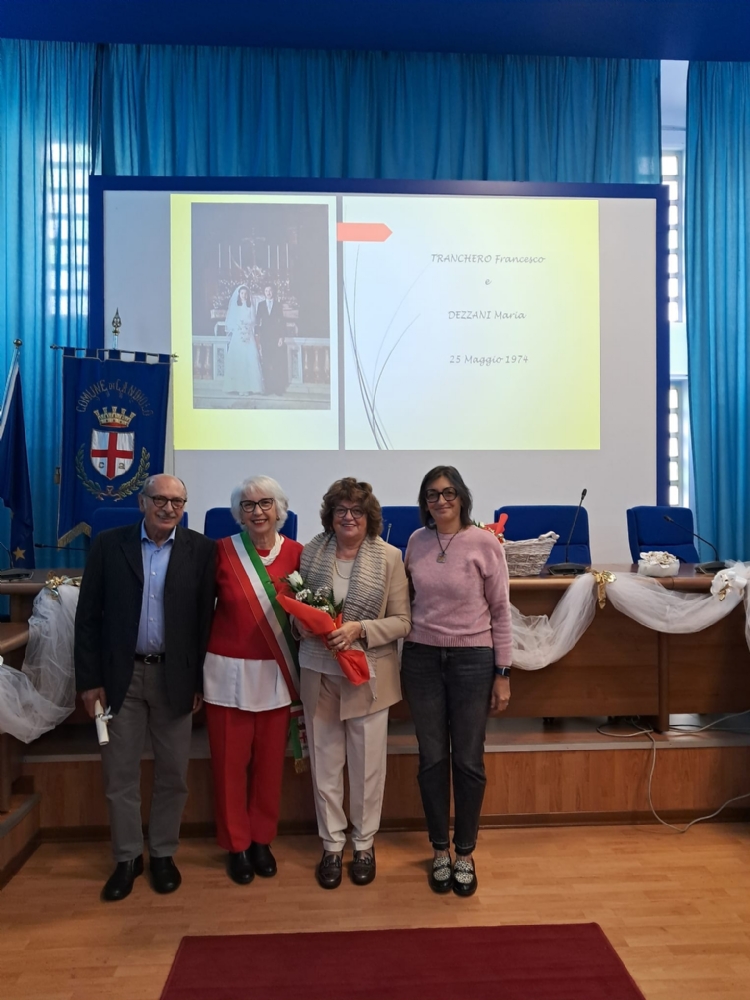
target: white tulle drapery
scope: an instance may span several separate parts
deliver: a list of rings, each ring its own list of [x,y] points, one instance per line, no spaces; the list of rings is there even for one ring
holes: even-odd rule
[[[77,586],[61,585],[53,589],[43,588],[35,599],[32,616],[29,621],[29,636],[24,663],[21,670],[11,668],[0,661],[0,732],[9,733],[25,743],[29,743],[58,725],[73,711],[75,704],[75,683],[73,659],[74,622],[79,592]]]
[[[750,564],[736,563],[714,577],[709,594],[691,594],[671,589],[654,579],[635,574],[587,573],[573,580],[550,616],[525,616],[512,606],[513,667],[536,671],[562,658],[575,647],[593,620],[598,601],[609,600],[616,609],[644,626],[663,633],[695,633],[711,626],[745,602],[745,637],[750,649],[750,603],[747,584],[750,577]],[[74,621],[79,591],[77,586],[61,582],[38,593],[29,625],[29,641],[22,671],[0,664],[0,730],[28,743],[58,725],[75,709],[75,684],[73,660]]]
[[[645,626],[662,633],[695,633],[710,627],[735,609],[745,599],[745,637],[750,649],[750,605],[748,601],[747,584],[750,577],[750,564],[736,563],[715,575],[709,594],[691,594],[673,590],[654,579],[630,573],[610,574],[586,573],[572,582],[550,616],[525,616],[512,607],[513,649],[513,665],[519,669],[537,670],[559,660],[576,645],[593,620],[600,589],[603,598],[610,601],[617,610]]]

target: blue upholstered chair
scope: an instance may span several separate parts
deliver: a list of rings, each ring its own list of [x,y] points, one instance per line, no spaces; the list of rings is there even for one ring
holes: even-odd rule
[[[418,506],[382,506],[383,528],[382,537],[392,545],[400,549],[403,558],[409,538],[413,532],[422,526]]]
[[[691,536],[694,531],[693,513],[689,508],[665,506],[638,506],[627,510],[628,537],[632,562],[637,563],[642,551],[665,551],[671,553],[686,563],[700,563],[699,554]],[[670,516],[677,524],[671,524],[664,520],[665,516]]]
[[[579,514],[569,548],[568,559],[566,560],[566,541],[572,527],[577,505],[518,505],[501,507],[495,511],[494,518],[495,523],[503,513],[509,515],[504,534],[506,539],[513,541],[535,538],[549,531],[555,531],[559,536],[559,540],[553,547],[547,562],[550,565],[567,561],[590,565],[591,561],[589,538],[589,525],[587,511],[582,507]]]
[[[138,522],[143,516],[138,507],[127,507],[121,508],[114,507],[110,508],[99,508],[94,511],[91,527],[91,539],[93,540],[101,531]],[[185,511],[180,523],[183,527],[188,527],[188,512]]]
[[[216,540],[238,533],[240,529],[229,507],[215,507],[206,511],[204,526],[204,535]],[[280,534],[296,541],[298,519],[295,512],[288,510],[287,519],[284,525],[280,530]]]

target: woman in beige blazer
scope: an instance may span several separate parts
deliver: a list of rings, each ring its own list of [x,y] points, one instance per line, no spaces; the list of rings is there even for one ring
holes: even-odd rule
[[[330,890],[340,885],[347,823],[344,807],[344,764],[348,764],[350,813],[354,854],[349,873],[354,884],[365,885],[374,879],[376,870],[374,840],[380,821],[387,760],[388,708],[401,699],[397,641],[409,633],[411,622],[408,586],[400,551],[379,538],[382,527],[381,507],[369,484],[347,478],[334,482],[323,498],[321,516],[324,531],[309,542],[302,552],[300,571],[311,588],[332,590],[335,602],[343,601],[343,624],[324,639],[315,638],[297,624],[302,639],[300,651],[301,692],[308,738],[318,827],[324,851],[316,872],[319,885]],[[347,680],[333,654],[353,647],[364,649],[370,669],[370,681],[357,687]]]

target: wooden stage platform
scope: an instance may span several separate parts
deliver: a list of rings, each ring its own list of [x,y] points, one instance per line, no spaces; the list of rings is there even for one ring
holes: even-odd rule
[[[503,718],[490,720],[486,750],[488,782],[482,817],[483,826],[653,822],[648,796],[648,778],[654,759],[654,743],[647,735],[625,736],[634,729],[627,724],[608,725],[609,717],[639,716],[641,725],[653,725],[656,754],[652,788],[653,806],[668,820],[679,821],[710,813],[731,797],[750,792],[750,726],[750,716],[735,721],[733,732],[712,731],[687,737],[668,731],[678,713],[704,717],[750,710],[750,657],[744,635],[744,609],[741,605],[714,627],[692,635],[666,636],[644,628],[608,605],[597,614],[576,648],[558,662],[538,671],[513,670],[511,707]],[[108,835],[98,750],[92,723],[64,725],[22,750],[19,776],[13,785],[15,807],[26,809],[24,830],[35,826],[32,836],[47,839],[101,838]],[[424,825],[416,780],[417,749],[406,707],[401,703],[392,710],[383,828],[389,830],[422,829]],[[213,826],[210,762],[205,730],[195,729],[189,778],[190,794],[184,818],[184,834],[209,835]],[[314,831],[314,813],[309,774],[296,775],[290,759],[284,784],[281,829],[292,834]],[[512,602],[525,614],[550,614],[571,580],[541,577],[511,581]],[[12,617],[23,621],[44,578],[42,570],[30,584],[0,585],[0,592],[10,593]],[[694,575],[686,568],[680,576],[663,584],[688,592],[707,592],[711,579]],[[750,818],[750,798],[727,809],[722,818]],[[152,767],[147,759],[143,771],[143,799],[148,802]],[[619,734],[615,738],[598,734],[597,725]],[[621,574],[630,567],[608,567]]]

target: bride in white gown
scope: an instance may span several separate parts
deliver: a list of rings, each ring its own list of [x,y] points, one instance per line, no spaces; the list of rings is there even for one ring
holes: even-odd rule
[[[258,349],[255,337],[256,311],[248,286],[243,284],[235,289],[230,299],[225,322],[225,330],[230,339],[225,362],[224,391],[245,395],[263,393],[263,379]]]

